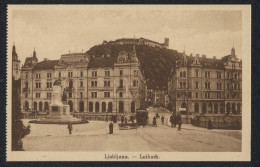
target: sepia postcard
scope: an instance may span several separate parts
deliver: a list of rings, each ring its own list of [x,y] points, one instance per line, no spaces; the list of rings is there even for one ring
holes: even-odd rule
[[[251,149],[251,5],[245,5],[8,5],[7,18],[7,132],[7,161],[250,161]]]

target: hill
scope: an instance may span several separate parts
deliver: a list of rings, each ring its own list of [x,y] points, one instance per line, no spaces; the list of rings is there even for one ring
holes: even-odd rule
[[[144,70],[145,76],[147,80],[147,84],[148,88],[158,88],[167,87],[167,83],[168,77],[173,66],[174,67],[175,67],[176,61],[176,59],[181,57],[181,54],[175,50],[160,48],[152,47],[144,45],[136,45],[136,52],[142,68]],[[129,53],[133,51],[133,45],[129,44],[120,45],[118,44],[114,45],[110,44],[105,44],[101,45],[97,45],[91,48],[90,49],[90,50],[86,52],[91,55],[95,55],[97,57],[101,56],[109,52],[111,57],[117,57],[119,52],[124,50],[125,51]]]

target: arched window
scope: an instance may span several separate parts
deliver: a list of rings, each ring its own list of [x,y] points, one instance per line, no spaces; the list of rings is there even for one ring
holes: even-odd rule
[[[95,87],[97,87],[97,81],[95,81]]]
[[[186,71],[183,72],[183,77],[186,78]]]
[[[102,112],[106,112],[106,103],[104,102],[102,102]]]
[[[84,112],[84,102],[82,100],[79,104],[79,112]]]
[[[39,111],[42,111],[43,106],[42,102],[39,102]]]
[[[224,113],[224,104],[222,102],[220,105],[220,113]]]
[[[232,105],[232,113],[236,114],[237,113],[236,108],[236,104],[234,102]]]
[[[214,108],[214,113],[218,113],[218,105],[219,104],[215,103]]]
[[[186,108],[187,106],[185,102],[182,102],[181,107],[182,108]]]
[[[44,109],[45,111],[49,110],[49,106],[48,102],[45,102],[44,105]]]
[[[212,113],[212,103],[209,103],[208,105],[209,113]]]
[[[94,81],[91,81],[91,87],[94,87]]]
[[[34,110],[37,111],[37,102],[34,102]]]
[[[95,105],[95,112],[99,112],[99,102],[96,102]]]
[[[68,105],[70,106],[70,112],[73,112],[73,102],[72,101],[68,101]]]
[[[109,102],[108,105],[108,112],[111,113],[112,113],[112,107],[113,109],[112,104],[112,102]]]
[[[230,112],[230,108],[231,110],[230,105],[230,103],[227,103],[226,106],[226,111],[229,115]]]
[[[199,113],[199,104],[197,103],[195,103],[194,107],[194,111],[195,113]]]
[[[27,100],[25,103],[25,111],[28,111],[29,109],[29,102]]]
[[[89,102],[89,112],[93,112],[93,102]]]
[[[124,103],[123,102],[119,102],[119,113],[123,113],[124,111]]]
[[[202,111],[205,115],[206,111],[206,103],[203,103],[202,107]]]
[[[241,112],[241,104],[239,102],[237,105],[237,114],[240,114]]]

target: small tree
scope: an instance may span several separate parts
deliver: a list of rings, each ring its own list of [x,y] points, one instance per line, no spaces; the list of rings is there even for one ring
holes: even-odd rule
[[[21,114],[20,101],[20,82],[22,81],[18,80],[16,82],[13,78],[12,83],[12,150],[15,151],[21,151],[22,149],[22,140],[20,140],[26,136],[26,135],[30,133],[30,126],[28,125],[27,127],[23,125],[22,121],[20,119]]]

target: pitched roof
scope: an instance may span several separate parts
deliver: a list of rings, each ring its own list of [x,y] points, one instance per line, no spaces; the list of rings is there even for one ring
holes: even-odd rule
[[[34,66],[33,70],[43,69],[47,70],[50,69],[54,69],[55,65],[57,65],[59,61],[60,60],[44,60],[46,61],[42,61],[38,63]]]
[[[94,57],[96,58],[92,58],[89,63],[88,66],[88,68],[98,68],[109,67],[113,67],[114,63],[117,61],[117,57]]]
[[[221,59],[205,58],[201,57],[197,58],[199,59],[200,63],[202,66],[202,67],[207,68],[219,69],[223,69],[224,67],[224,65]],[[189,65],[190,67],[193,62],[195,58],[196,57],[191,56],[187,56],[187,61],[188,67]]]

